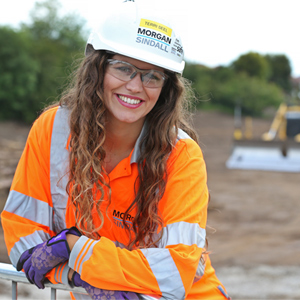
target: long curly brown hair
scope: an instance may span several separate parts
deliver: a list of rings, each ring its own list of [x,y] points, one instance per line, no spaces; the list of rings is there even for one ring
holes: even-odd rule
[[[114,56],[104,51],[94,51],[82,61],[74,76],[74,80],[70,87],[62,96],[59,103],[63,107],[67,107],[70,111],[70,126],[71,134],[69,163],[70,167],[70,173],[67,191],[71,200],[75,207],[75,216],[76,224],[84,234],[95,238],[99,238],[98,230],[103,226],[103,215],[100,208],[104,201],[108,201],[109,206],[111,193],[107,175],[103,167],[103,163],[106,154],[103,148],[106,136],[105,123],[106,110],[103,99],[103,82],[107,59]],[[187,81],[174,73],[167,72],[168,79],[163,88],[157,103],[147,117],[148,131],[142,142],[141,155],[137,164],[139,175],[135,184],[135,198],[124,214],[123,223],[129,235],[128,249],[139,247],[148,247],[154,245],[160,238],[162,233],[154,240],[155,233],[158,227],[163,228],[163,221],[158,210],[158,204],[164,193],[168,177],[167,166],[167,159],[175,144],[178,128],[182,129],[197,141],[196,133],[189,124],[190,116],[188,107],[191,90]],[[134,207],[137,211],[133,223],[134,236],[132,235],[125,221],[125,217]],[[99,215],[100,223],[96,225],[93,221],[93,214]]]

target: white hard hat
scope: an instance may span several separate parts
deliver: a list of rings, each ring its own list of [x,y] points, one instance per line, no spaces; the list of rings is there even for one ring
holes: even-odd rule
[[[127,1],[118,5],[110,12],[106,12],[106,16],[99,16],[101,24],[98,29],[90,33],[85,52],[86,56],[92,49],[97,50],[106,50],[146,62],[174,72],[182,74],[185,65],[183,48],[180,37],[176,34],[171,25],[166,21],[148,11],[142,11],[138,5],[133,1]]]

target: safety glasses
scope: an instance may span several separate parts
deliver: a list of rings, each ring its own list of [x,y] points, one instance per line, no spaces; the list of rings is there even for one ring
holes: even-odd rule
[[[167,78],[167,75],[160,71],[156,70],[142,70],[127,62],[122,61],[114,59],[107,59],[108,64],[107,71],[109,74],[122,81],[127,82],[131,80],[139,73],[141,74],[141,80],[144,87],[151,88],[159,88],[163,86]]]

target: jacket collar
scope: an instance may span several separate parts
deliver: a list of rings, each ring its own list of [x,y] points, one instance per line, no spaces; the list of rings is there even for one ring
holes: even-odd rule
[[[141,150],[143,147],[143,145],[141,144],[144,137],[145,137],[148,132],[148,123],[149,122],[145,121],[139,136],[137,140],[136,141],[132,154],[130,162],[130,164],[135,163],[137,163],[139,158],[140,158],[141,154]]]

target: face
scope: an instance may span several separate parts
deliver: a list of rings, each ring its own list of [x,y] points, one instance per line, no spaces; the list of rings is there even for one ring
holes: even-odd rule
[[[155,105],[161,92],[162,87],[156,88],[152,88],[144,87],[139,72],[132,80],[125,82],[119,79],[118,79],[106,72],[104,79],[104,101],[108,111],[108,121],[114,122],[118,121],[119,122],[131,124],[134,123],[138,124],[142,126],[146,116],[152,109]],[[127,62],[140,69],[147,70],[157,70],[163,72],[162,68],[131,58],[120,55],[114,55],[113,59],[119,60]]]

